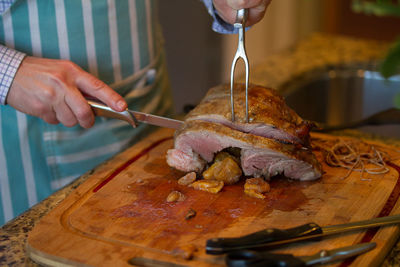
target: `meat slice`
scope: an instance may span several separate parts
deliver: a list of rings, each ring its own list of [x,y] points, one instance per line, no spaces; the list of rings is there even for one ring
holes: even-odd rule
[[[309,132],[313,124],[304,120],[295,112],[286,105],[283,98],[273,89],[263,87],[255,85],[249,85],[248,93],[249,115],[249,123],[245,123],[245,87],[241,84],[236,84],[234,92],[235,122],[231,120],[230,85],[221,85],[210,89],[199,105],[188,114],[185,120],[188,121],[199,120],[211,122],[224,125],[235,130],[277,140],[288,143],[299,144],[303,146],[309,146]]]
[[[194,120],[186,122],[182,128],[176,132],[174,149],[167,150],[167,163],[171,166],[186,172],[193,171],[199,172],[205,167],[206,163],[212,161],[216,153],[226,148],[233,147],[241,148],[241,166],[245,175],[256,177],[262,176],[269,177],[278,174],[283,174],[287,177],[302,180],[311,180],[320,177],[322,172],[321,167],[310,149],[290,144],[285,144],[275,140],[239,131],[226,126],[206,121]]]

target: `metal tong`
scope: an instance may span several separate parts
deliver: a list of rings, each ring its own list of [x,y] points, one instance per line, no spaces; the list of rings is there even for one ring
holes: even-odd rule
[[[246,123],[250,122],[249,121],[248,114],[248,93],[249,71],[249,66],[247,57],[245,49],[245,26],[248,15],[248,9],[241,9],[237,11],[236,20],[234,26],[238,31],[238,47],[232,63],[231,70],[231,107],[232,121],[235,121],[234,104],[234,94],[233,90],[234,84],[234,72],[237,60],[240,58],[242,58],[244,62],[246,71],[246,96],[245,100],[246,110]]]
[[[238,250],[275,248],[287,244],[309,240],[318,240],[323,237],[347,232],[371,228],[393,224],[400,224],[400,214],[390,216],[380,217],[365,220],[334,225],[322,226],[322,227],[313,222],[291,228],[285,229],[268,228],[240,237],[232,237],[226,238],[222,237],[209,239],[206,243],[206,253],[216,255],[227,253]]]
[[[241,250],[228,253],[225,259],[226,262],[229,267],[259,267],[263,266],[280,267],[298,267],[309,266],[317,264],[325,264],[335,262],[359,255],[375,248],[377,243],[362,243],[354,245],[331,250],[322,250],[314,255],[304,256],[294,256],[291,254],[278,254],[267,252],[260,252],[249,250]]]

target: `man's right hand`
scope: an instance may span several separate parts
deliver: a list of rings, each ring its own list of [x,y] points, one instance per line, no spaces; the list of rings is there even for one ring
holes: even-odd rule
[[[22,62],[17,72],[7,96],[6,103],[18,110],[27,114],[39,117],[48,123],[53,124],[61,123],[70,128],[78,123],[85,128],[90,128],[94,123],[94,114],[87,102],[82,93],[98,99],[116,111],[122,111],[126,109],[127,105],[124,99],[117,93],[103,82],[83,70],[78,66],[70,61],[65,60],[49,59],[33,57],[26,57]]]
[[[271,1],[272,0],[213,0],[214,7],[215,7],[222,19],[231,24],[235,22],[237,10],[242,9],[249,9],[248,17],[246,22],[246,26],[250,26],[258,22],[263,18],[267,8]]]

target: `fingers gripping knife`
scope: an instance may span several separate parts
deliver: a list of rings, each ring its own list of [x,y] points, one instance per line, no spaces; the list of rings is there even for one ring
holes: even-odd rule
[[[233,26],[238,30],[238,47],[232,63],[231,70],[231,107],[232,121],[235,121],[234,104],[234,94],[233,90],[234,84],[234,72],[236,64],[239,58],[243,59],[245,65],[246,75],[246,95],[245,99],[246,103],[245,102],[246,110],[246,123],[250,122],[249,121],[248,114],[248,93],[249,71],[249,66],[247,57],[245,49],[245,26],[248,14],[248,9],[241,9],[237,11],[236,21]]]

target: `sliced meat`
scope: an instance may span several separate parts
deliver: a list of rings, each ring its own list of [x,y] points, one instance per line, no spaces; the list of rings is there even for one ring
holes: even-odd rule
[[[258,177],[263,176],[269,178],[279,174],[282,174],[287,177],[304,181],[309,180],[313,180],[321,176],[321,172],[320,167],[313,166],[312,162],[317,161],[311,156],[303,152],[302,155],[298,155],[294,158],[284,157],[274,150],[256,149],[254,150],[243,150],[241,161],[243,172],[247,175]]]
[[[303,145],[309,147],[309,132],[314,124],[304,120],[285,104],[283,97],[278,94],[274,89],[267,88],[255,85],[249,85],[248,93],[249,115],[249,123],[245,123],[245,89],[244,85],[236,84],[234,92],[235,122],[231,120],[230,85],[222,85],[210,89],[200,104],[187,115],[185,121],[201,120],[223,125],[235,130],[277,140],[283,142]]]
[[[189,120],[184,124],[183,128],[176,132],[174,149],[170,149],[167,153],[167,163],[173,167],[186,172],[193,171],[199,172],[204,168],[207,162],[211,162],[214,158],[215,154],[223,149],[232,147],[241,149],[241,166],[245,175],[256,177],[262,176],[269,177],[279,174],[283,174],[287,177],[302,180],[311,180],[320,177],[322,172],[320,164],[316,159],[311,149],[290,144],[285,144],[278,141],[260,136],[239,131],[226,126],[206,121],[196,120]]]

